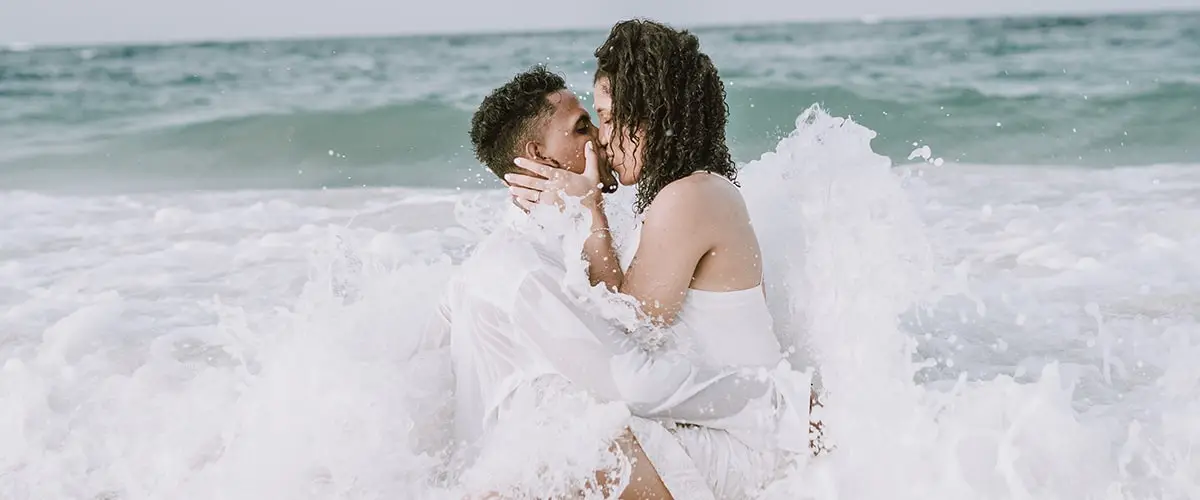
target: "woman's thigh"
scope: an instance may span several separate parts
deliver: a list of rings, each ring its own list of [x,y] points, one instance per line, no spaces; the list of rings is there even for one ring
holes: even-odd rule
[[[778,465],[777,454],[767,450],[759,450],[749,446],[727,432],[716,429],[693,426],[679,428],[673,431],[680,443],[700,472],[706,479],[716,498],[729,499],[745,499],[752,498],[773,480],[779,470]]]

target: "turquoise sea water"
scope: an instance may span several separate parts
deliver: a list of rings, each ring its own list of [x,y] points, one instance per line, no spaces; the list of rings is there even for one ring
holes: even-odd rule
[[[470,113],[485,93],[525,67],[542,62],[565,75],[582,96],[590,90],[591,51],[604,39],[605,31],[547,34],[459,36],[49,48],[0,51],[0,182],[17,187],[52,188],[87,186],[126,189],[173,187],[469,186],[481,182],[465,136]],[[918,145],[930,145],[933,156],[957,163],[1097,167],[1200,162],[1200,14],[787,25],[701,29],[698,33],[726,79],[734,153],[739,161],[754,159],[792,129],[795,115],[813,103],[822,103],[835,115],[853,117],[879,134],[872,148],[902,163]]]

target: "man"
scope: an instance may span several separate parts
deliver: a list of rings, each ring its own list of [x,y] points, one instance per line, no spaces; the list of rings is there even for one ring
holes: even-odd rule
[[[780,411],[789,415],[791,424],[807,423],[807,405],[782,405],[774,381],[733,369],[709,369],[692,364],[685,355],[669,351],[651,354],[603,318],[579,304],[563,286],[568,272],[560,245],[531,217],[513,207],[511,217],[478,245],[451,285],[428,332],[437,342],[450,345],[456,381],[455,435],[467,445],[478,444],[504,415],[506,404],[519,390],[537,390],[545,384],[586,392],[604,401],[620,402],[629,408],[631,431],[616,438],[619,450],[631,463],[631,469],[616,490],[623,491],[622,498],[712,498],[711,492],[696,491],[696,483],[704,484],[663,425],[679,424],[709,426],[735,433],[740,429],[761,429],[761,418],[779,418]],[[470,136],[477,158],[499,177],[520,170],[513,161],[523,156],[578,173],[587,168],[600,168],[602,184],[609,191],[615,184],[612,174],[595,155],[585,155],[585,145],[597,137],[588,113],[558,75],[538,67],[520,74],[485,98],[473,118]]]

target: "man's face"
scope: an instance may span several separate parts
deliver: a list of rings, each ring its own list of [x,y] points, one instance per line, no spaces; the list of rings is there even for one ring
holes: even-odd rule
[[[597,129],[593,124],[589,114],[572,92],[564,89],[546,96],[554,110],[542,123],[540,153],[544,160],[548,160],[560,167],[575,173],[584,173],[586,164],[585,153],[585,144],[592,140],[597,152],[601,181],[605,192],[612,192],[617,185],[602,149],[597,141]]]

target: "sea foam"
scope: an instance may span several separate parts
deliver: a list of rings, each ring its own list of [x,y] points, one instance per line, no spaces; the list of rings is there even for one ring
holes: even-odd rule
[[[827,395],[821,415],[834,451],[781,478],[765,496],[790,499],[959,498],[1067,499],[1190,498],[1200,489],[1200,463],[1192,452],[1200,442],[1200,332],[1194,315],[1198,282],[1196,211],[1200,180],[1193,167],[1171,166],[1089,173],[1087,179],[1049,170],[1032,179],[1023,167],[935,166],[897,167],[870,150],[871,130],[812,108],[774,151],[744,166],[741,178],[766,254],[772,311],[801,363],[817,368]],[[0,497],[14,499],[459,498],[485,470],[462,477],[450,440],[452,374],[446,352],[421,346],[418,333],[449,277],[509,201],[499,192],[362,189],[358,190],[239,192],[77,197],[8,191],[0,207],[0,440]],[[561,474],[534,475],[494,458],[496,476],[528,481],[563,479]],[[580,436],[538,456],[576,456],[593,443]]]

